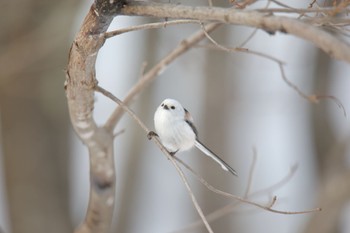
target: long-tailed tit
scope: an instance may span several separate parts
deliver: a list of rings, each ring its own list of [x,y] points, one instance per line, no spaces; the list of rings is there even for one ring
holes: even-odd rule
[[[221,166],[223,170],[228,171],[237,176],[237,172],[233,169],[224,161],[199,141],[196,128],[193,123],[193,119],[189,112],[177,101],[172,99],[165,99],[157,109],[154,116],[154,121],[156,132],[165,148],[173,155],[175,153],[187,150],[195,146],[205,154],[211,158]]]

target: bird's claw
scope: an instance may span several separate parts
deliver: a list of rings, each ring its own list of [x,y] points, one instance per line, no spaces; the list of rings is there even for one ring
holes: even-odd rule
[[[158,134],[153,131],[149,131],[147,135],[148,140],[151,140],[154,136],[158,137]]]

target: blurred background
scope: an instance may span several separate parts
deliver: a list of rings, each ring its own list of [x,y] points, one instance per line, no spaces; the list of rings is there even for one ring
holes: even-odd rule
[[[287,211],[299,211],[322,206],[323,212],[299,215],[280,215],[243,204],[234,207],[230,213],[211,223],[215,232],[341,233],[350,232],[350,181],[349,120],[332,100],[326,99],[315,105],[302,98],[283,81],[277,64],[270,60],[250,54],[224,52],[206,48],[210,43],[206,40],[171,64],[137,99],[131,107],[149,128],[153,129],[153,113],[164,98],[178,99],[193,115],[201,140],[239,172],[239,178],[233,177],[195,149],[177,155],[215,187],[240,196],[245,194],[253,158],[253,147],[258,151],[250,193],[264,190],[252,200],[267,204],[274,194],[278,197],[274,208]],[[0,2],[1,21],[0,48],[0,232],[10,233],[71,232],[83,220],[88,201],[88,152],[72,131],[63,87],[69,47],[92,1],[66,1],[13,0]],[[186,190],[174,168],[154,144],[148,141],[145,133],[126,115],[116,129],[126,131],[115,140],[115,157],[117,172],[117,198],[112,232],[137,233],[177,232],[199,219]],[[313,45],[296,37],[282,34],[270,35],[263,31],[259,31],[244,47],[276,57],[285,62],[286,77],[307,94],[331,95],[339,98],[349,115],[350,103],[350,66],[344,62],[333,60]],[[180,41],[199,29],[199,25],[182,25],[153,30],[127,33],[108,40],[98,56],[97,75],[100,84],[121,99],[139,78],[143,63],[147,62],[146,71],[176,46]],[[190,173],[186,172],[201,206],[206,214],[219,210],[233,201],[208,191]],[[211,35],[220,43],[232,47],[240,46],[255,29],[237,26],[223,26]],[[96,95],[95,118],[102,125],[116,105],[101,95]],[[120,16],[115,19],[109,30],[150,22],[149,18]],[[293,176],[276,189],[266,190],[285,178],[294,166],[298,167]],[[310,2],[302,0],[282,1],[294,7],[306,8]],[[267,1],[258,1],[253,7],[264,7]],[[185,230],[181,232],[206,232],[202,226],[193,231]],[[183,4],[204,5],[203,1],[192,1]],[[214,2],[215,6],[228,6],[227,2]],[[329,3],[317,1],[320,5]]]

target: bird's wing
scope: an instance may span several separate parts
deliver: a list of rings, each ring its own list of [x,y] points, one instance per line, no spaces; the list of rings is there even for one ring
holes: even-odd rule
[[[192,129],[196,136],[196,137],[198,136],[198,132],[193,122],[193,119],[190,113],[185,109],[184,108],[185,112],[185,117],[184,117],[186,122]]]

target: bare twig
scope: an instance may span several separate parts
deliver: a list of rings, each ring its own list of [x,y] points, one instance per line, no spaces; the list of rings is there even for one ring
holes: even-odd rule
[[[321,99],[329,99],[335,103],[342,111],[345,118],[347,118],[347,112],[344,106],[340,100],[334,96],[326,95],[313,95],[309,96],[311,102],[312,100],[316,103]]]
[[[257,28],[255,29],[254,29],[252,33],[237,47],[243,47],[254,37],[258,30]],[[270,1],[267,1],[266,6],[263,8],[267,9],[269,7],[270,3]]]
[[[247,186],[245,192],[243,196],[245,198],[247,198],[250,192],[253,181],[253,176],[255,169],[256,162],[257,158],[257,152],[255,147],[253,147],[253,158],[249,172]]]
[[[214,39],[213,39],[205,29],[204,25],[202,23],[201,25],[205,35],[218,49],[228,52],[232,53],[233,52],[239,52],[251,54],[259,56],[273,61],[279,64],[283,65],[284,63],[284,62],[278,59],[267,54],[247,49],[248,48],[239,48],[241,47],[233,48],[227,47],[220,44]]]
[[[298,8],[270,8],[264,9],[266,8],[256,9],[256,11],[263,13],[289,13],[293,14],[298,13],[296,14],[315,13],[323,13],[327,15],[334,11],[334,8],[332,7],[324,7],[322,8],[317,8],[319,9],[311,8],[306,9]],[[344,13],[348,13],[350,10],[350,9],[346,8],[342,9],[343,14]]]
[[[249,195],[249,198],[250,198],[263,194],[271,192],[281,187],[287,183],[293,176],[294,175],[296,170],[297,170],[297,166],[295,165],[296,166],[292,166],[288,174],[285,176],[279,181],[271,186],[261,190],[257,191],[254,192]],[[236,208],[242,202],[236,201],[235,201],[210,213],[206,215],[207,220],[210,222],[216,220],[233,212],[234,208]],[[177,230],[171,233],[181,233],[188,232],[199,227],[203,225],[202,221],[198,220],[188,225],[181,229]],[[253,176],[250,181],[248,178],[248,185],[252,182]],[[274,204],[275,202],[273,199],[270,203],[270,204]],[[254,166],[252,163],[250,171],[252,168]],[[248,197],[243,197],[247,200]]]
[[[317,103],[322,99],[329,99],[333,101],[342,111],[345,118],[347,117],[347,113],[345,108],[340,100],[334,96],[328,95],[317,95],[313,94],[311,95],[307,95],[303,92],[300,89],[300,88],[293,83],[288,79],[287,78],[284,71],[283,65],[279,63],[279,66],[282,78],[286,84],[294,90],[303,98],[307,100],[312,103]]]
[[[287,5],[286,4],[276,0],[269,0],[269,1],[274,3],[286,9],[290,9],[296,11],[297,11],[297,9]]]
[[[308,210],[300,211],[283,211],[271,208],[276,201],[275,198],[267,205],[263,205],[243,198],[217,189],[211,185],[194,171],[194,170],[181,160],[179,158],[175,157],[177,161],[181,163],[184,166],[204,185],[211,191],[226,197],[248,204],[255,206],[268,211],[281,214],[285,214],[289,215],[294,214],[304,214],[314,212],[321,211],[321,208],[317,208]]]
[[[272,191],[277,189],[285,185],[294,175],[297,170],[298,166],[297,165],[293,165],[290,169],[288,174],[281,179],[281,180],[274,184],[269,187],[265,188],[261,190],[255,191],[254,193],[250,194],[250,197],[257,196],[266,193],[271,193]]]
[[[213,39],[205,29],[202,23],[201,25],[203,30],[206,37],[219,49],[228,52],[240,52],[247,53],[263,57],[273,61],[277,63],[280,69],[281,74],[282,78],[287,84],[289,86],[293,89],[302,97],[310,101],[312,100],[309,96],[303,93],[295,84],[288,80],[284,72],[283,64],[284,64],[282,61],[267,54],[262,53],[246,49],[240,48],[229,48],[220,44]]]
[[[141,30],[153,29],[164,28],[167,26],[177,25],[182,24],[198,24],[201,22],[197,20],[175,20],[171,21],[168,21],[152,23],[145,24],[133,26],[104,33],[104,37],[107,39],[124,33]]]
[[[115,138],[123,134],[124,132],[125,134],[125,129],[123,129],[119,131],[115,133],[114,132],[113,138]]]
[[[317,0],[312,0],[312,3],[311,1],[308,7],[311,8],[313,7],[313,5],[316,1]]]
[[[287,78],[285,74],[283,65],[279,63],[278,64],[280,70],[281,76],[284,82],[291,88],[301,96],[301,97],[310,101],[309,96],[300,90],[300,88],[293,83]]]
[[[242,43],[238,45],[239,48],[243,47],[254,37],[258,30],[259,29],[254,29],[248,37],[242,42],[240,42]]]
[[[273,61],[276,62],[279,67],[282,79],[287,85],[295,91],[296,91],[298,95],[312,103],[318,103],[320,99],[329,99],[336,103],[338,107],[342,110],[345,117],[347,117],[347,114],[345,108],[341,102],[341,101],[336,98],[337,97],[326,95],[308,95],[301,91],[299,87],[289,80],[285,74],[283,65],[285,64],[280,60],[269,55],[258,52],[240,48],[229,48],[220,44],[213,39],[209,34],[210,33],[206,32],[203,24],[201,24],[203,30],[206,37],[219,49],[228,52],[240,52],[247,53],[263,57]]]

